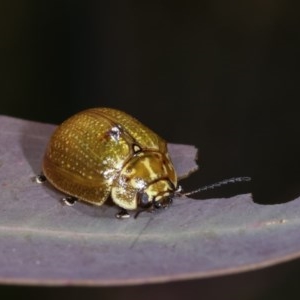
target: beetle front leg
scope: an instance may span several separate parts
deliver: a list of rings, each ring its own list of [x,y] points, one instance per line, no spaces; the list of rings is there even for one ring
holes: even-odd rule
[[[130,214],[128,213],[126,209],[122,208],[120,210],[115,216],[117,219],[126,219],[130,218]]]

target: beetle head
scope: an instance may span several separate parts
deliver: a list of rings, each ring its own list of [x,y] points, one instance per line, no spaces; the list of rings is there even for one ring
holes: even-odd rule
[[[134,209],[151,210],[160,207],[165,207],[170,203],[169,198],[172,198],[177,186],[177,177],[172,164],[168,156],[164,153],[156,151],[141,151],[132,157],[122,169],[118,178],[116,181],[111,193],[112,199],[116,204],[125,209]]]
[[[167,208],[172,202],[173,197],[176,192],[174,185],[168,180],[161,179],[151,184],[144,190],[139,192],[137,197],[138,205],[138,210],[135,216],[135,219],[142,211],[147,211],[151,212],[157,209]]]

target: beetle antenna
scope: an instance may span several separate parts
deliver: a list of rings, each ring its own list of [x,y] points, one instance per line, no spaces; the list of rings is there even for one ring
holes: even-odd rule
[[[221,187],[222,186],[234,183],[245,182],[251,181],[251,177],[236,177],[234,178],[226,179],[219,182],[201,187],[193,191],[185,193],[180,193],[180,195],[185,196],[189,196],[195,194],[200,193],[204,191],[210,190]]]

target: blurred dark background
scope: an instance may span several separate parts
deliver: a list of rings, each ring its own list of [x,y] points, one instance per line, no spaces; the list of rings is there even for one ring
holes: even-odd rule
[[[264,206],[291,201],[300,194],[300,152],[298,115],[300,111],[298,104],[300,93],[299,77],[300,63],[300,6],[288,1],[219,1],[215,0],[191,1],[61,1],[2,1],[0,13],[1,88],[0,93],[0,113],[21,118],[51,123],[59,123],[71,115],[83,109],[98,106],[115,107],[133,115],[170,142],[196,145],[199,150],[200,171],[182,183],[186,190],[233,176],[253,176],[252,186],[239,185],[215,191],[202,197],[214,197],[252,191],[254,201]],[[289,272],[292,263],[254,273],[249,278],[263,278],[267,271],[284,269],[282,280],[293,275],[299,278],[300,268]],[[234,280],[224,279],[209,279],[209,286],[214,286],[225,280],[234,289],[237,275]],[[254,299],[268,299],[268,290],[263,290]],[[160,286],[165,292],[172,294],[173,284]],[[269,290],[277,287],[268,280],[267,286]],[[202,281],[197,285],[193,280],[190,287],[203,286]],[[142,293],[151,287],[146,287],[135,291]],[[189,282],[181,284],[188,292]]]

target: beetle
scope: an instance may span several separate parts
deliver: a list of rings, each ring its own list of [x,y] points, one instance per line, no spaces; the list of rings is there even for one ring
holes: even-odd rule
[[[72,116],[61,124],[53,133],[47,146],[42,165],[42,175],[36,177],[37,183],[47,180],[57,189],[68,195],[64,200],[66,204],[70,205],[77,199],[95,205],[101,206],[110,197],[115,204],[121,208],[116,218],[126,218],[130,216],[126,210],[137,210],[135,217],[143,210],[152,211],[156,209],[169,207],[175,195],[190,195],[200,191],[200,189],[189,193],[183,194],[179,185],[175,170],[167,149],[167,142],[133,117],[119,110],[108,108],[92,108],[80,112]],[[206,187],[204,189],[211,188],[217,184]]]
[[[147,209],[165,207],[169,205],[174,194],[179,190],[177,177],[174,167],[167,150],[167,143],[155,133],[130,115],[118,110],[110,108],[93,108],[79,112],[62,123],[54,132],[47,146],[42,165],[42,172],[46,179],[57,189],[71,196],[92,204],[100,206],[111,196],[114,203],[124,210],[117,216],[127,217],[126,210]]]

